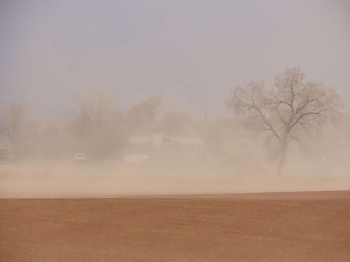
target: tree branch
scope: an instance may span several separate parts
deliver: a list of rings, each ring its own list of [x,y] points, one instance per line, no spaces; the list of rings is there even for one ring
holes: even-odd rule
[[[312,115],[316,115],[320,117],[324,117],[325,119],[325,116],[321,113],[325,111],[324,110],[320,110],[319,112],[312,112],[301,114],[299,118],[292,124],[290,129],[293,129],[295,125],[299,123],[300,120],[307,116]]]

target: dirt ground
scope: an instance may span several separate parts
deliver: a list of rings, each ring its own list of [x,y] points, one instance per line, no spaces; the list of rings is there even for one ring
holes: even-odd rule
[[[224,195],[218,196],[146,197],[60,199],[0,199],[0,261],[175,261],[307,261],[320,261],[345,262],[350,261],[350,191],[333,192],[285,193]]]

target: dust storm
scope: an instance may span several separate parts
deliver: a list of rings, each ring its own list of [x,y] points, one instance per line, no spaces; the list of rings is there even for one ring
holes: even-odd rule
[[[350,1],[278,1],[106,1],[48,1],[0,1],[0,183],[0,261],[177,261],[267,261],[348,262],[350,255],[350,73],[350,14]]]

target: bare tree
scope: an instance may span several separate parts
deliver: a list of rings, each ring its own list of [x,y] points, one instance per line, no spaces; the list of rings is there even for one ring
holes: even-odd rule
[[[78,117],[83,119],[87,122],[93,123],[98,128],[99,128],[106,123],[109,123],[116,115],[116,111],[114,110],[115,102],[115,97],[106,90],[102,89],[98,89],[94,90],[91,90],[82,96],[79,102],[80,113]]]
[[[134,106],[128,111],[127,116],[128,127],[129,131],[133,133],[144,132],[151,129],[156,123],[156,118],[159,108],[162,104],[162,99],[155,97],[151,97],[139,103]]]
[[[26,109],[25,105],[21,104],[17,104],[13,103],[5,111],[2,119],[1,124],[2,133],[9,138],[11,144],[13,149],[14,154],[18,154],[18,147],[25,137],[26,132],[27,124],[25,113],[26,113]]]
[[[121,113],[116,108],[116,100],[114,95],[104,89],[95,89],[84,94],[79,101],[79,113],[73,120],[69,128],[75,139],[77,150],[83,150],[100,157],[108,156],[114,153],[125,144],[126,140],[124,133],[121,116]]]
[[[195,132],[194,131],[195,122],[194,121],[190,115],[184,112],[167,112],[164,116],[161,122],[162,127],[164,132],[165,133],[169,135],[190,135]]]
[[[276,75],[273,87],[266,88],[263,82],[254,81],[244,87],[238,86],[236,87],[226,103],[228,109],[232,109],[236,114],[244,117],[252,128],[259,134],[264,135],[267,144],[274,142],[278,144],[279,160],[278,174],[281,174],[286,160],[288,146],[292,141],[302,146],[306,138],[317,133],[326,121],[336,119],[339,115],[339,109],[343,106],[343,102],[332,87],[326,87],[321,83],[310,82],[303,84],[304,75],[299,68],[291,69],[287,68],[284,73]]]

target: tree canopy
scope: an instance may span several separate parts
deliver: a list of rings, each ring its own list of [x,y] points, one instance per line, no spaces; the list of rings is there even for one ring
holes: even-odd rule
[[[285,163],[288,146],[291,141],[294,141],[300,145],[304,143],[306,138],[317,133],[325,122],[339,118],[339,111],[343,104],[342,100],[332,87],[327,87],[321,83],[310,82],[304,83],[303,81],[305,76],[299,68],[287,69],[282,74],[278,74],[275,78],[274,84],[270,87],[266,87],[264,83],[260,81],[254,81],[244,86],[237,86],[232,93],[226,102],[227,108],[232,110],[238,115],[244,117],[249,125],[256,133],[264,136],[268,145],[274,142],[278,145],[278,150],[280,157],[278,172],[281,173]]]

